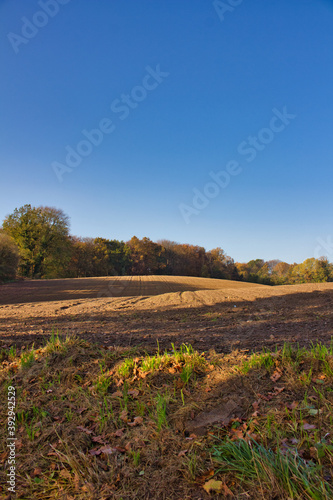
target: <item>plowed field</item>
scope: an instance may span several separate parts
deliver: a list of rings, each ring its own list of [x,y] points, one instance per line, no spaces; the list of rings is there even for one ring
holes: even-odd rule
[[[112,277],[57,280],[32,280],[0,286],[0,346],[41,344],[49,336],[53,328],[62,333],[71,333],[105,345],[143,345],[148,351],[155,349],[158,341],[161,348],[169,348],[171,344],[191,343],[198,350],[215,349],[219,352],[229,352],[233,349],[261,350],[264,345],[270,348],[286,342],[308,345],[317,340],[329,343],[333,334],[333,283],[281,286],[273,287],[232,281],[201,278],[165,276],[137,276],[133,277]]]

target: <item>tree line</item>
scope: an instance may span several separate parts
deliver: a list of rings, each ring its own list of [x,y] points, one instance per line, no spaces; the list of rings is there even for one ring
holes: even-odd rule
[[[79,238],[69,234],[69,219],[63,211],[52,207],[35,207],[24,205],[5,218],[0,231],[0,282],[10,281],[18,277],[37,278],[71,278],[101,276],[132,275],[177,275],[248,281],[270,285],[296,283],[333,281],[333,266],[326,258],[308,259],[301,264],[290,264],[277,260],[265,261],[261,259],[253,260],[247,263],[237,263],[219,247],[209,251],[200,246],[179,243],[167,240],[153,241],[146,237],[140,239],[134,236],[127,242],[102,238]]]

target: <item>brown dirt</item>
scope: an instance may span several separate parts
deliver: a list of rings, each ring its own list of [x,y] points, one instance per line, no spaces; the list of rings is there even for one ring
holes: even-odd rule
[[[155,350],[158,342],[161,348],[169,348],[171,344],[191,343],[197,350],[208,350],[213,348],[218,352],[230,352],[234,349],[261,350],[263,346],[272,348],[285,342],[307,345],[316,340],[328,343],[333,335],[333,283],[280,286],[274,287],[223,280],[185,277],[157,276],[138,276],[134,277],[121,277],[87,278],[63,280],[32,280],[0,286],[0,346],[42,344],[54,327],[61,333],[74,333],[98,344],[123,346],[139,345],[150,351]]]

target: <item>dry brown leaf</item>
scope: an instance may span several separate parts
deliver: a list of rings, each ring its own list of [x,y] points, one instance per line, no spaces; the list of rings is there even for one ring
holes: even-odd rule
[[[74,477],[74,481],[73,479],[75,490],[78,491],[79,491],[80,487],[80,479],[79,477],[75,472]]]
[[[89,449],[89,454],[93,456],[96,456],[101,454],[100,448],[95,448],[90,450]]]
[[[299,403],[295,401],[293,403],[289,404],[286,405],[286,408],[290,410],[293,410],[297,408]]]
[[[121,437],[125,434],[124,433],[125,428],[120,428],[122,429],[119,429],[113,433],[113,436],[117,437]]]
[[[39,476],[42,472],[42,469],[40,468],[35,468],[33,472],[34,477],[35,476]]]
[[[270,379],[274,382],[275,382],[281,378],[282,374],[281,370],[277,369],[277,371],[276,369],[272,375],[271,375]]]
[[[105,439],[104,437],[100,435],[101,436],[94,436],[92,437],[92,441],[102,444],[105,444]]]
[[[197,481],[195,482],[201,483],[205,482],[208,478],[214,476],[215,471],[213,470],[215,469],[211,469],[204,474],[200,476],[197,476],[195,480]]]
[[[100,453],[108,454],[112,454],[113,453],[115,449],[110,447],[111,446],[103,446],[105,447],[101,447],[99,451],[100,451]]]
[[[178,453],[178,457],[185,456],[185,455],[188,451],[187,448],[186,450],[182,450]]]
[[[272,396],[268,395],[268,396],[263,395],[259,393],[256,395],[261,399],[265,401],[270,401],[272,400]]]
[[[80,408],[76,409],[76,413],[80,415],[89,408],[85,407],[82,407],[84,408]]]
[[[92,431],[82,426],[77,426],[77,430],[78,429],[84,432],[89,435],[92,434]]]
[[[21,440],[17,440],[16,443],[16,449],[18,450],[22,448],[23,446],[22,442]]]
[[[124,396],[123,395],[122,392],[118,391],[114,392],[112,395],[111,393],[111,398],[115,398]]]
[[[256,412],[258,411],[259,407],[259,403],[260,402],[256,401],[252,403],[253,408],[255,411]]]
[[[120,414],[119,416],[122,421],[126,423],[127,423],[128,419],[127,415],[127,411],[125,408]]]
[[[316,429],[316,426],[312,424],[306,423],[304,423],[303,428],[305,430],[309,430]]]
[[[72,477],[70,473],[67,469],[62,469],[60,472],[60,476],[61,476],[66,479],[70,479],[71,481]]]
[[[223,484],[223,492],[226,496],[229,495],[232,497],[234,497],[234,494],[233,493],[224,482]]]
[[[134,418],[133,422],[129,422],[126,424],[133,427],[139,425],[143,423],[143,418],[140,416]]]
[[[139,393],[140,392],[136,389],[132,390],[130,390],[128,391],[128,395],[132,396],[134,398],[138,397]]]

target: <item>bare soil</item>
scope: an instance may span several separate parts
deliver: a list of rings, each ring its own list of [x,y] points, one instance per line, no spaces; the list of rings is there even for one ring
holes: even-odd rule
[[[155,351],[158,342],[161,348],[170,348],[171,342],[178,346],[183,343],[190,343],[199,351],[214,349],[218,352],[228,353],[236,349],[256,351],[264,347],[273,348],[287,342],[308,346],[313,342],[320,341],[326,344],[330,342],[333,335],[333,283],[294,285],[273,287],[232,281],[201,278],[164,276],[137,276],[133,277],[112,277],[57,280],[32,280],[0,286],[0,347],[31,345],[42,345],[53,329],[58,329],[60,333],[74,333],[87,340],[108,346],[141,346],[149,352]]]

